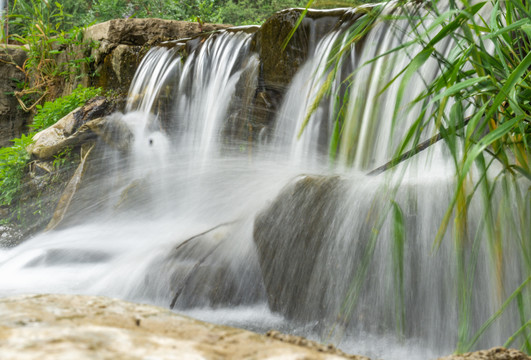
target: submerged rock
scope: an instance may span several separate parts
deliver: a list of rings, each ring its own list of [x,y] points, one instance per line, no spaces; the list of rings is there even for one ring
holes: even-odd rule
[[[365,357],[347,356],[335,351],[325,349],[317,349],[313,346],[295,345],[244,330],[223,326],[209,324],[179,315],[163,308],[96,296],[64,295],[32,295],[0,299],[0,345],[3,360],[39,359],[46,360],[94,358],[95,359],[145,359],[149,358],[178,359],[353,359],[365,360]]]

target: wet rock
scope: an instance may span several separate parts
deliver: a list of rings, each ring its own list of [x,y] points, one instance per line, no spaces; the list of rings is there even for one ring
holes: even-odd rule
[[[342,182],[339,177],[305,176],[285,187],[272,203],[256,217],[254,227],[254,239],[270,308],[291,319],[306,321],[326,318],[327,312],[336,310],[324,302],[329,283],[326,270],[318,267],[318,259],[326,254],[328,234],[339,210],[335,204],[342,192]]]
[[[92,79],[90,85],[114,90],[122,94],[126,94],[137,69],[145,52],[140,46],[134,46],[118,44],[107,54],[101,54],[95,58],[102,58],[101,63],[98,63],[96,72],[98,75]]]
[[[5,48],[1,44],[0,51],[0,147],[11,146],[10,140],[19,137],[25,130],[27,125],[30,120],[30,114],[23,111],[14,95],[14,91],[20,91],[26,75],[21,69],[27,57],[27,51],[21,47],[16,47],[12,46]]]
[[[57,227],[61,223],[70,207],[71,202],[82,182],[86,168],[86,161],[95,145],[94,143],[87,143],[82,146],[80,162],[74,174],[68,183],[59,200],[51,220],[44,231],[48,231]]]
[[[158,358],[171,359],[304,359],[310,360],[327,359],[342,359],[353,358],[327,352],[322,352],[311,347],[298,346],[244,330],[223,326],[209,324],[179,315],[162,308],[101,297],[73,295],[32,295],[0,299],[0,346],[2,350],[2,359],[7,360],[36,359],[49,360],[81,358],[116,359]]]
[[[452,355],[445,357],[440,358],[437,360],[531,360],[531,357],[525,354],[520,351],[513,349],[508,349],[501,347],[497,347],[487,350],[483,350],[461,354],[456,355]]]

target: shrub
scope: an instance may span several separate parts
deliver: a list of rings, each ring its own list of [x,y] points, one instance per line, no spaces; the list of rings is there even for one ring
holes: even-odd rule
[[[32,143],[32,138],[33,134],[23,135],[19,138],[12,140],[14,143],[13,147],[0,148],[0,186],[2,190],[0,194],[0,205],[11,205],[12,201],[17,197],[21,189],[21,181],[24,175],[24,170],[30,158],[30,156],[26,150],[26,147]]]
[[[90,87],[85,88],[80,85],[69,95],[59,98],[52,102],[47,102],[42,105],[37,105],[38,114],[34,117],[33,124],[30,126],[36,131],[40,131],[54,124],[63,117],[80,106],[81,106],[88,100],[103,93],[102,89]]]

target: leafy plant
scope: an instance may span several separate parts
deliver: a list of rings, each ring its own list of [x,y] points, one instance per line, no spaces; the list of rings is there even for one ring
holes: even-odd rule
[[[263,0],[254,1],[248,0],[228,0],[224,5],[219,7],[219,16],[222,22],[235,25],[261,24],[270,16],[275,12],[286,8],[297,7],[304,7],[307,1],[303,0],[277,0],[273,1]]]
[[[12,34],[10,38],[20,43],[27,45],[28,57],[22,69],[31,81],[31,87],[16,93],[23,110],[30,111],[48,95],[59,88],[64,79],[81,72],[81,65],[91,61],[90,57],[85,57],[76,53],[75,48],[82,45],[88,47],[96,45],[92,43],[84,43],[82,39],[83,28],[74,25],[70,20],[71,15],[65,13],[63,5],[59,2],[51,3],[47,1],[33,0],[15,0],[12,11],[8,18]],[[28,95],[32,95],[33,104],[27,105],[23,98]]]
[[[81,106],[88,100],[103,93],[103,89],[90,87],[85,88],[80,85],[69,95],[58,98],[51,102],[46,102],[42,105],[36,105],[37,113],[33,120],[33,124],[30,126],[36,131],[40,131],[54,124],[63,117],[80,106]]]
[[[11,205],[12,201],[16,199],[22,188],[21,185],[21,181],[24,175],[24,171],[30,156],[26,150],[26,147],[32,143],[32,134],[27,135],[23,135],[19,138],[12,140],[14,145],[10,147],[0,148],[0,186],[2,190],[0,194],[0,205]]]
[[[53,165],[54,169],[58,170],[62,168],[67,164],[73,160],[75,159],[75,154],[72,152],[73,148],[71,147],[66,147],[66,148],[54,156]]]

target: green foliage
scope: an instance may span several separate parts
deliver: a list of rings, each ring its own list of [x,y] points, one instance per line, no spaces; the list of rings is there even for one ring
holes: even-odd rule
[[[270,16],[275,12],[286,8],[299,7],[305,7],[307,0],[259,0],[255,1],[251,0],[229,0],[220,8],[219,12],[221,20],[225,23],[236,25],[261,24]]]
[[[54,156],[53,165],[54,170],[58,170],[62,168],[66,165],[78,159],[79,156],[75,156],[79,154],[77,154],[72,151],[74,149],[71,147],[66,147],[66,148]]]
[[[90,87],[86,88],[80,85],[69,95],[57,99],[52,102],[45,102],[44,105],[37,105],[38,112],[34,118],[33,123],[31,126],[35,131],[40,131],[54,124],[63,117],[80,106],[81,106],[88,100],[103,93],[102,88],[94,88]]]
[[[11,33],[10,38],[26,45],[28,49],[28,58],[22,69],[32,80],[32,86],[21,91],[16,94],[24,110],[29,111],[47,95],[50,89],[60,86],[64,79],[81,75],[83,64],[91,61],[91,57],[85,57],[76,53],[76,48],[95,46],[95,44],[83,42],[82,35],[83,29],[75,25],[71,14],[67,14],[62,3],[37,0],[15,0],[8,18]],[[26,105],[28,94],[35,103],[31,105]],[[80,9],[69,2],[71,10]]]
[[[220,20],[217,15],[219,5],[217,0],[199,0],[181,1],[167,0],[149,1],[149,2],[138,0],[96,0],[82,19],[83,23],[86,24],[96,21],[101,22],[118,18],[128,18],[132,17],[143,18],[155,18],[196,21],[197,16],[204,22],[219,22]]]
[[[0,148],[0,186],[2,190],[0,194],[0,205],[11,205],[12,201],[16,199],[21,190],[21,181],[24,175],[24,171],[27,163],[30,157],[25,148],[32,143],[32,138],[33,134],[28,135],[22,135],[21,138],[12,140],[15,144],[10,147]]]

